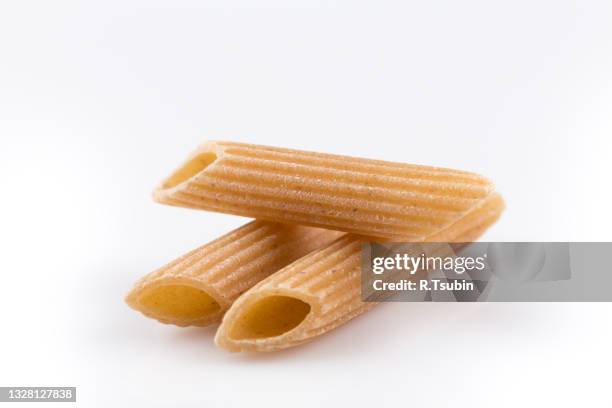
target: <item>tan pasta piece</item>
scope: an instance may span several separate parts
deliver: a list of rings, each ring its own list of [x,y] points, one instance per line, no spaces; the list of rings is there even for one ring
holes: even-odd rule
[[[126,302],[134,309],[161,322],[183,326],[204,326],[221,321],[222,316],[238,296],[269,275],[305,255],[330,243],[344,233],[309,227],[278,224],[265,221],[253,221],[221,237],[190,252],[139,280],[126,298]]]
[[[227,142],[209,142],[197,149],[182,166],[178,169],[154,191],[154,200],[166,204],[222,212],[278,222],[308,225],[398,241],[419,240],[456,222],[470,209],[492,192],[493,186],[488,180],[476,174],[455,170],[269,147]]]
[[[226,314],[215,338],[217,345],[232,351],[271,351],[294,346],[327,332],[374,307],[377,303],[362,301],[360,283],[360,255],[362,238],[349,234],[338,239],[327,247],[308,255],[262,281],[238,299]],[[496,193],[491,193],[457,223],[419,240],[429,242],[466,242],[475,240],[498,219],[504,207],[503,199]]]

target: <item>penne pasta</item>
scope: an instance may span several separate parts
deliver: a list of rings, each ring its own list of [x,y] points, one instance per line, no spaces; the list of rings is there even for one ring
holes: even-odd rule
[[[217,239],[194,250],[162,267],[139,280],[126,298],[128,305],[145,315],[161,322],[181,326],[205,326],[220,321],[224,313],[238,296],[269,275],[305,255],[328,244],[341,235],[341,232],[307,227],[286,225],[262,221],[253,221]]]
[[[209,142],[197,149],[188,160],[154,191],[154,200],[166,204],[222,212],[278,222],[307,225],[343,231],[390,240],[404,241],[422,239],[453,224],[492,192],[493,186],[487,179],[475,174],[455,170],[269,147],[227,142]]]
[[[361,278],[360,265],[361,243],[365,238],[349,234],[336,240],[328,246],[302,258],[262,281],[239,298],[225,315],[215,338],[216,345],[232,351],[272,351],[294,346],[327,332],[374,307],[378,303],[362,302],[360,283]],[[504,207],[503,199],[495,192],[480,201],[458,221],[434,233],[422,237],[417,241],[436,242],[465,242],[475,240],[498,219]]]

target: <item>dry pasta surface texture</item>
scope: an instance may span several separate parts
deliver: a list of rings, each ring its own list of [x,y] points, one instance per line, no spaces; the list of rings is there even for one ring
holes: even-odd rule
[[[434,167],[398,163],[229,142],[208,142],[199,148],[154,191],[154,199],[165,204],[229,213],[277,222],[308,225],[397,241],[419,240],[453,224],[492,192],[493,186],[489,180],[473,173]]]
[[[325,333],[374,307],[376,302],[362,302],[360,287],[360,256],[362,237],[350,234],[338,239],[325,248],[315,251],[262,281],[238,299],[226,314],[216,336],[216,344],[232,351],[272,351],[297,345]],[[504,207],[503,199],[496,193],[492,193],[481,201],[457,222],[428,236],[421,237],[420,241],[435,242],[466,242],[475,240],[498,219]]]
[[[286,225],[257,220],[247,224],[223,236],[188,253],[140,279],[126,297],[126,301],[130,307],[160,322],[182,326],[204,326],[221,321],[222,316],[238,296],[272,273],[286,266],[297,259],[331,242],[342,234],[340,232],[301,226]]]

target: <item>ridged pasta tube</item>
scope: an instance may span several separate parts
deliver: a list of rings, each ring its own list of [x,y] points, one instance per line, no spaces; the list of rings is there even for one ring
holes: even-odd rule
[[[417,240],[430,235],[456,222],[470,209],[492,192],[493,186],[488,180],[476,174],[455,170],[269,147],[227,142],[208,142],[193,152],[186,162],[154,191],[154,200],[166,204],[222,212],[278,222],[307,225],[349,232],[362,235],[400,241]]]
[[[325,248],[304,257],[262,281],[239,298],[226,314],[215,338],[217,345],[232,351],[272,351],[297,345],[329,331],[374,307],[378,303],[361,301],[360,251],[363,238],[349,234],[338,239]],[[492,193],[477,204],[457,222],[430,235],[421,237],[418,241],[433,242],[467,242],[476,240],[484,231],[498,219],[504,207],[503,199],[497,193]]]
[[[184,255],[139,280],[126,298],[126,302],[134,309],[161,322],[181,326],[205,326],[220,321],[224,313],[238,296],[269,275],[305,255],[330,243],[343,233],[310,227],[286,225],[257,220],[249,223],[227,234]]]

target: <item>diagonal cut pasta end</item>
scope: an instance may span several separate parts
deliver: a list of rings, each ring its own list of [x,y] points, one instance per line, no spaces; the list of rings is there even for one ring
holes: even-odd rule
[[[277,290],[269,291],[254,292],[236,313],[228,318],[227,324],[223,324],[216,333],[215,341],[218,346],[233,352],[246,351],[274,351],[280,348],[285,344],[290,345],[294,333],[299,332],[302,325],[313,318],[318,303],[314,300],[309,300],[307,296],[298,292]]]
[[[133,309],[141,312],[146,316],[157,320],[163,323],[172,324],[183,327],[190,326],[205,326],[219,322],[227,306],[220,296],[211,288],[196,279],[164,277],[151,282],[143,281],[139,282],[125,298],[127,304]]]
[[[163,204],[176,205],[172,197],[175,192],[188,187],[190,181],[196,178],[200,174],[204,172],[216,162],[222,153],[222,148],[213,141],[209,141],[200,146],[169,176],[158,185],[153,192],[153,200]]]

